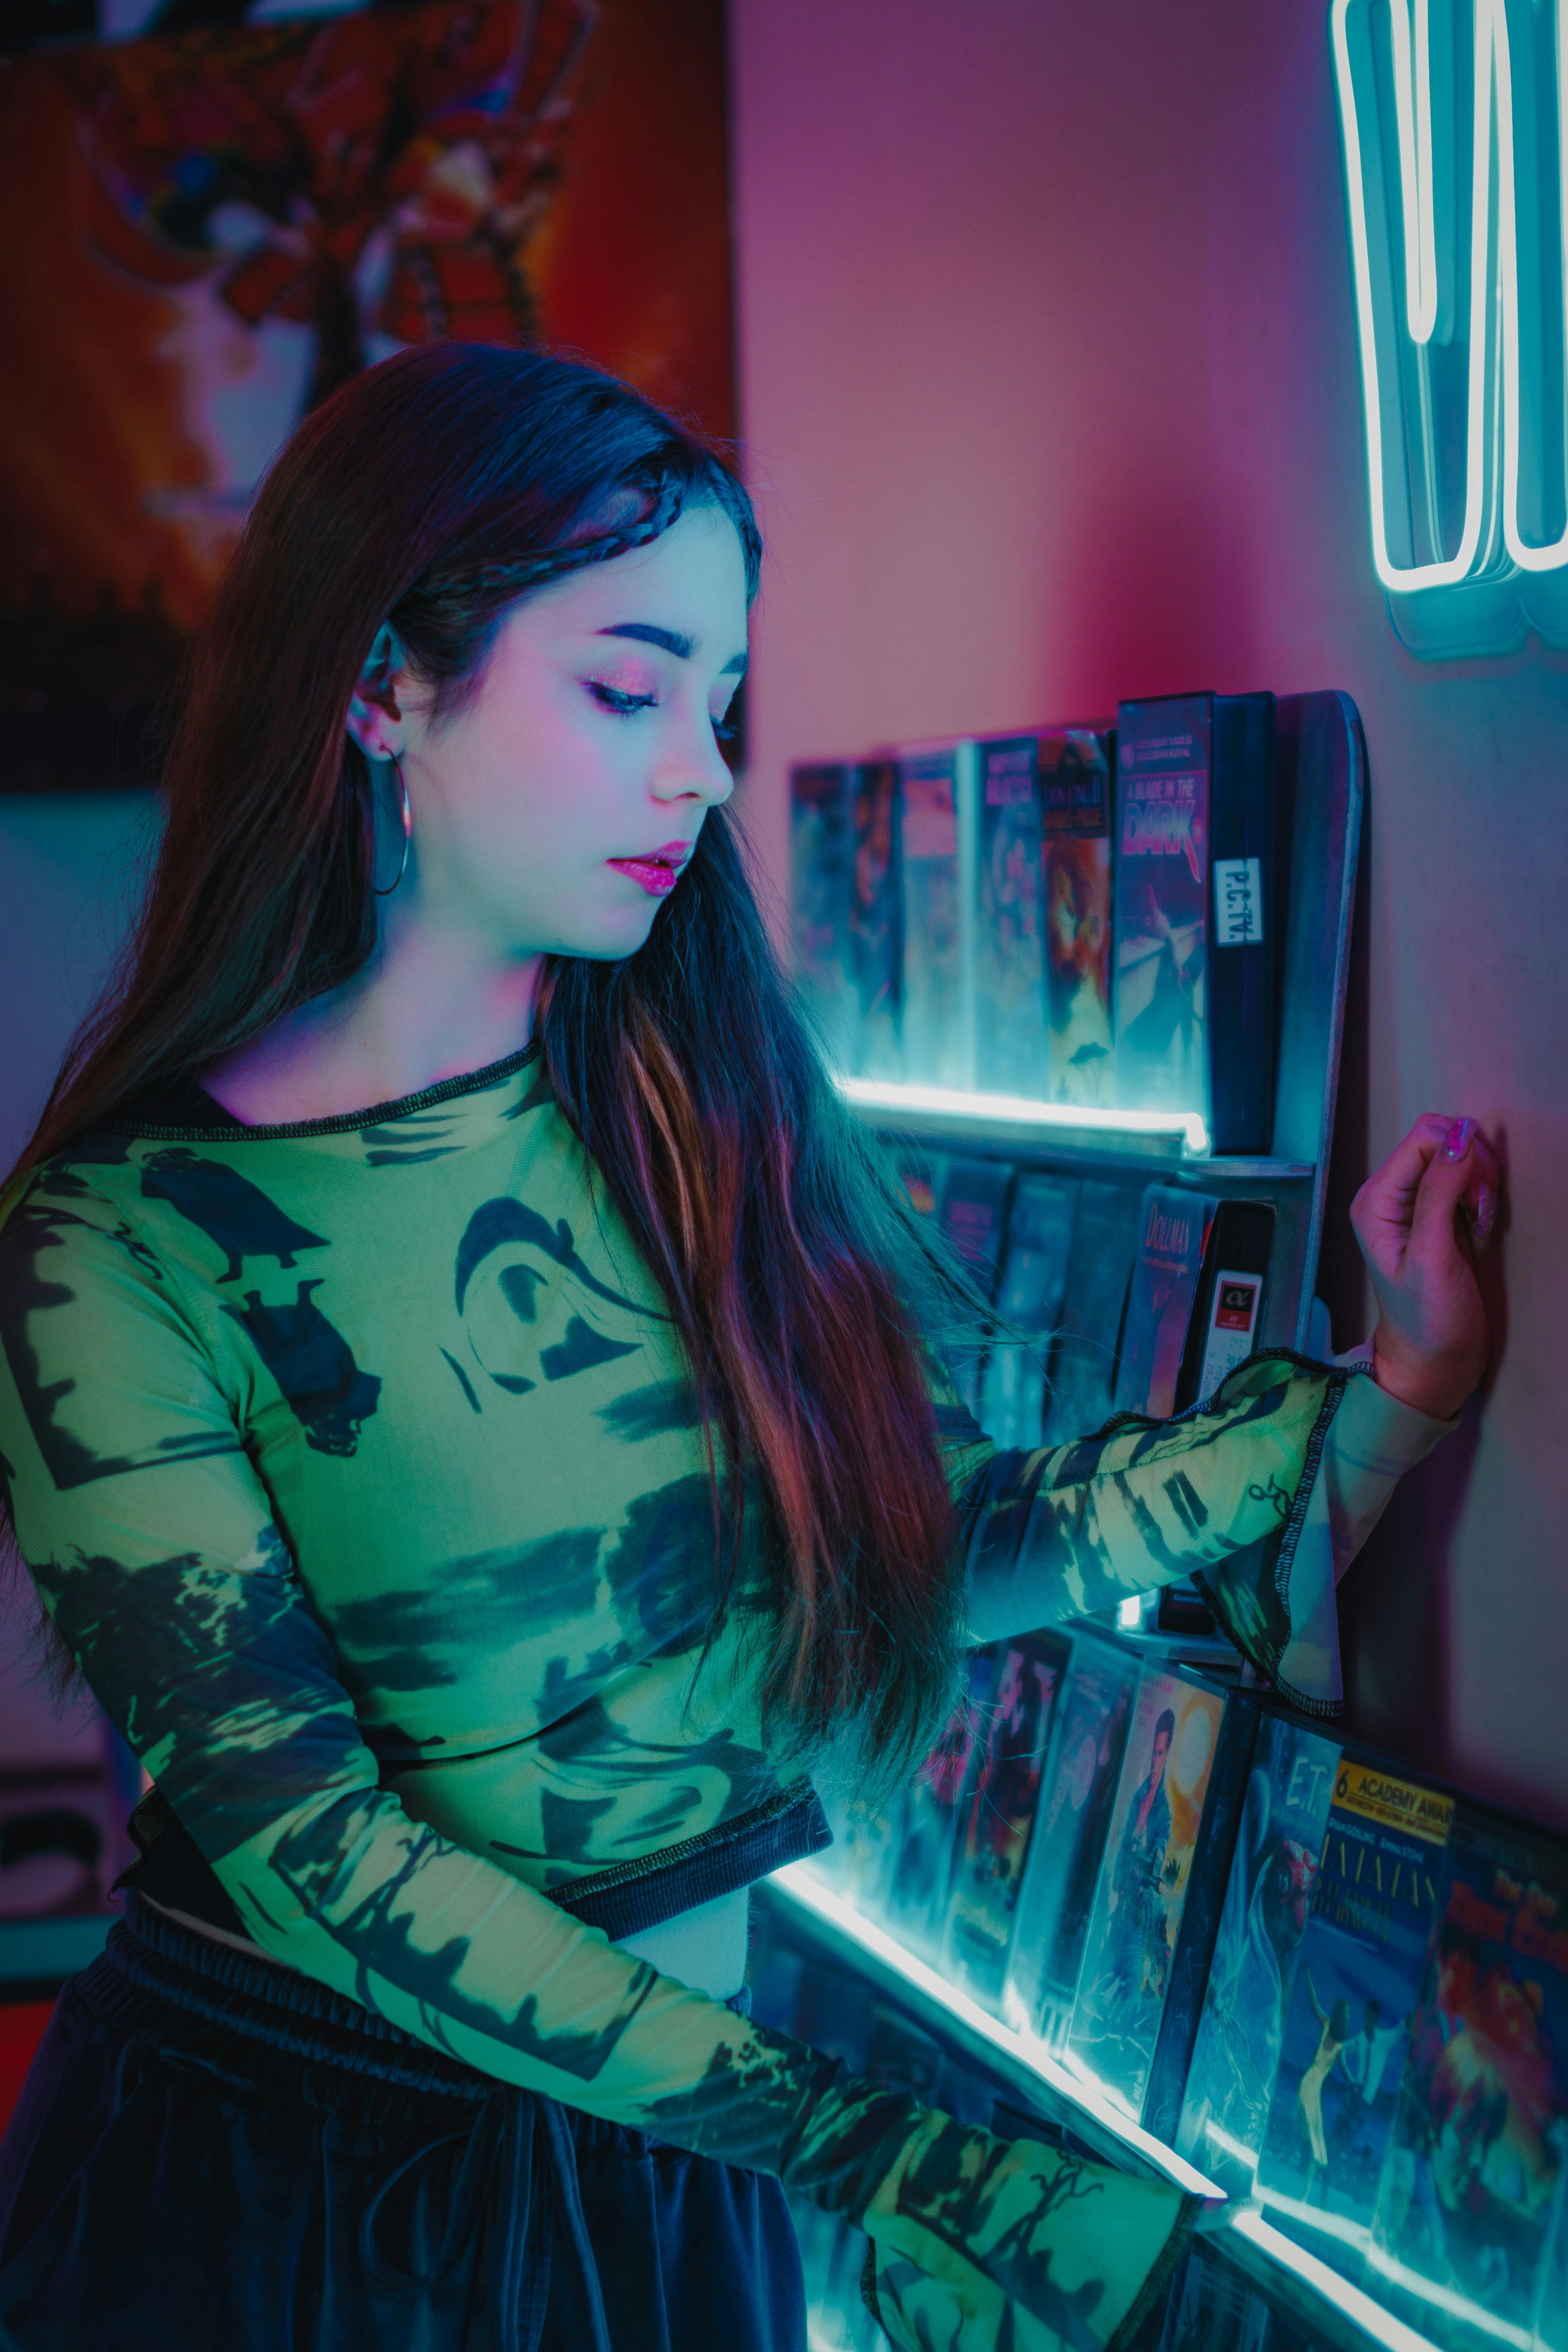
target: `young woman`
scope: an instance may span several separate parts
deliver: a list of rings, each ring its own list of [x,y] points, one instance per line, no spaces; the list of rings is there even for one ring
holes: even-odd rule
[[[1312,1634],[1291,1612],[1305,1549],[1348,1558],[1401,1468],[1435,1441],[1485,1369],[1489,1341],[1470,1253],[1498,1177],[1469,1121],[1424,1120],[1363,1193],[1358,1217],[1382,1310],[1370,1366],[1256,1361],[1200,1413],[1034,1454],[996,1454],[952,1400],[935,1345],[957,1297],[825,1081],[774,966],[739,855],[718,739],[742,672],[761,548],[745,492],[712,455],[622,384],[537,355],[437,346],[357,377],[304,425],[268,477],[203,636],[169,775],[169,826],[125,980],[72,1058],[9,1191],[0,1241],[0,1444],[16,1539],[60,1639],[152,1775],[123,1924],[60,1999],[0,2158],[0,2334],[9,2345],[306,2347],[800,2347],[805,2319],[784,2185],[865,2226],[889,2332],[964,2347],[1125,2342],[1183,2247],[1195,2200],[956,2124],[747,2021],[742,1989],[749,1883],[826,1842],[808,1767],[830,1739],[884,1779],[908,1767],[941,1722],[962,1648],[1198,1570],[1253,1658],[1289,1687],[1311,1679]]]

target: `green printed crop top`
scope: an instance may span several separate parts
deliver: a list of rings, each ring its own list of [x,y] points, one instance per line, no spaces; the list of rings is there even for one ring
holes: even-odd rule
[[[748,1674],[746,1591],[707,1646],[714,1579],[711,1490],[685,1367],[653,1283],[529,1051],[402,1102],[343,1118],[245,1129],[192,1088],[188,1112],[106,1127],[62,1152],[14,1194],[0,1229],[0,1455],[23,1555],[57,1627],[258,1946],[493,2076],[731,2161],[769,2168],[847,2208],[878,2177],[907,2105],[655,1971],[613,1942],[805,1853],[827,1835],[809,1781],[769,1754]],[[1029,1454],[998,1454],[956,1406],[938,1408],[976,1640],[1076,1614],[1194,1570],[1258,1667],[1322,1712],[1333,1707],[1332,1578],[1402,1468],[1442,1432],[1387,1400],[1364,1373],[1273,1357],[1243,1367],[1206,1411]]]

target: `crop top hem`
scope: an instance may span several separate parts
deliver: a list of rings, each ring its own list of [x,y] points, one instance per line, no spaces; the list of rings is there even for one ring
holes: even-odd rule
[[[784,1866],[826,1848],[834,1840],[820,1802],[809,1782],[795,1781],[745,1814],[710,1829],[679,1845],[554,1889],[544,1890],[549,1900],[615,1941],[645,1932],[681,1914],[741,1889]]]

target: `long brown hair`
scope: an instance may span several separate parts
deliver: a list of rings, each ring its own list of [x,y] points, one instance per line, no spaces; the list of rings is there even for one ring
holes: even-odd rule
[[[960,1636],[952,1509],[939,1451],[922,1324],[961,1297],[873,1152],[842,1111],[771,950],[729,811],[716,808],[641,951],[619,962],[549,958],[537,1001],[537,1030],[552,1086],[661,1286],[692,1371],[714,1465],[719,1621],[739,1557],[748,1482],[762,1500],[761,1700],[771,1734],[799,1752],[858,1727],[863,1755],[888,1771],[919,1750],[947,1703]],[[122,979],[78,1036],[18,1170],[32,1169],[147,1089],[201,1070],[363,967],[375,941],[366,771],[344,730],[349,702],[377,628],[389,618],[439,709],[471,691],[504,613],[531,587],[653,539],[688,505],[717,504],[735,524],[754,594],[762,547],[747,492],[718,454],[627,386],[585,367],[534,353],[470,346],[421,346],[352,379],[302,425],[268,473],[197,643],[166,773],[169,820]]]

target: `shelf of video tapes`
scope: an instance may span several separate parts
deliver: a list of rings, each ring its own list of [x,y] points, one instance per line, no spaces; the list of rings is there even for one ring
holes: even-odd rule
[[[847,1097],[878,1129],[961,1156],[978,1144],[1077,1173],[1167,1174],[1173,1187],[1266,1201],[1274,1212],[1257,1344],[1306,1346],[1336,1088],[1365,765],[1360,721],[1348,697],[1331,692],[1289,697],[1188,695],[1121,704],[1116,723],[1036,729],[1007,737],[910,747],[861,761],[806,763],[791,772],[794,954],[803,996]]]
[[[781,1874],[760,1895],[752,1982],[758,2015],[1005,2136],[1064,2137],[1085,2154],[1225,2196],[1148,2344],[1254,2347],[1373,2342],[1399,2352],[1568,2351],[1568,1843],[1284,1712],[1255,1692],[1086,1628],[995,1643],[973,1654],[965,1690],[922,1768],[882,1806],[826,1796],[837,1835],[829,1852]],[[856,2343],[854,2234],[807,2222],[821,2343]]]
[[[998,1447],[1029,1449],[1077,1440],[1126,1410],[1162,1420],[1211,1396],[1228,1372],[1264,1345],[1300,1346],[1321,1359],[1330,1351],[1326,1313],[1300,1315],[1303,1297],[1310,1308],[1312,1266],[1279,1245],[1290,1204],[1278,1178],[1237,1174],[1216,1160],[1160,1169],[1110,1154],[1070,1160],[1044,1147],[1020,1159],[1010,1138],[985,1135],[955,1151],[909,1135],[887,1138],[890,1159],[917,1213],[932,1220],[993,1318],[974,1344],[949,1354],[961,1398]],[[1236,1658],[1193,1586],[1185,1582],[1122,1604],[1121,1629],[1185,1644],[1190,1654],[1234,1664]]]

